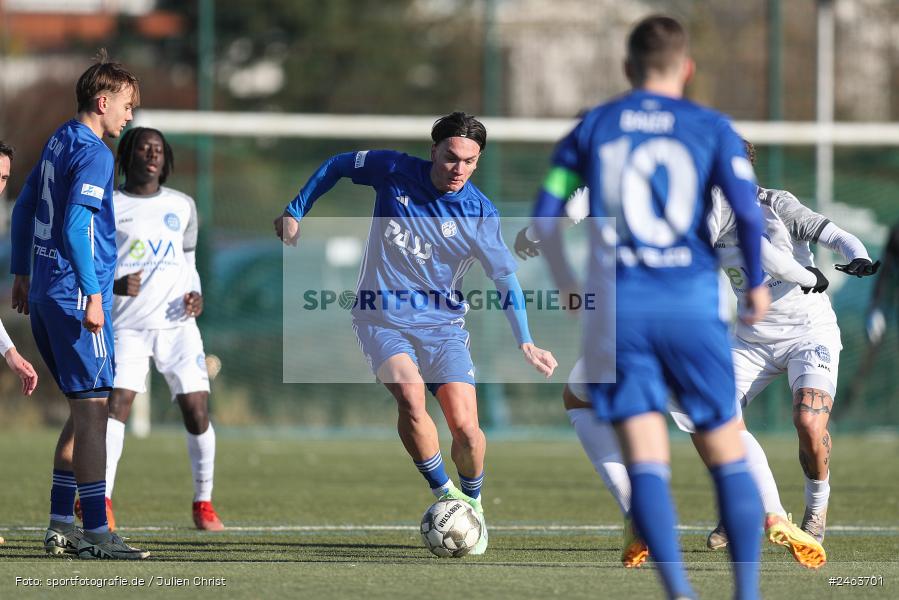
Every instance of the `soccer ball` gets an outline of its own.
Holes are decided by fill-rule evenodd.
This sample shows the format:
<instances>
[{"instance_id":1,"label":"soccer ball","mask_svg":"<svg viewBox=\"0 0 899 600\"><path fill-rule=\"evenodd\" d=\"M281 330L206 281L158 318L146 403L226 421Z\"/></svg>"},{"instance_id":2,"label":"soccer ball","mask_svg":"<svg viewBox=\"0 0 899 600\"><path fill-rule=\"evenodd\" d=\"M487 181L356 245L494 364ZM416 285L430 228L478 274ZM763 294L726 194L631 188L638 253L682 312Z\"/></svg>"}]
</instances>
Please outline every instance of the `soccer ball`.
<instances>
[{"instance_id":1,"label":"soccer ball","mask_svg":"<svg viewBox=\"0 0 899 600\"><path fill-rule=\"evenodd\" d=\"M448 500L439 500L429 507L423 515L420 528L421 536L425 546L434 554L439 557L462 557L471 551L480 539L481 533L481 524L473 508L466 502L453 499Z\"/></svg>"}]
</instances>

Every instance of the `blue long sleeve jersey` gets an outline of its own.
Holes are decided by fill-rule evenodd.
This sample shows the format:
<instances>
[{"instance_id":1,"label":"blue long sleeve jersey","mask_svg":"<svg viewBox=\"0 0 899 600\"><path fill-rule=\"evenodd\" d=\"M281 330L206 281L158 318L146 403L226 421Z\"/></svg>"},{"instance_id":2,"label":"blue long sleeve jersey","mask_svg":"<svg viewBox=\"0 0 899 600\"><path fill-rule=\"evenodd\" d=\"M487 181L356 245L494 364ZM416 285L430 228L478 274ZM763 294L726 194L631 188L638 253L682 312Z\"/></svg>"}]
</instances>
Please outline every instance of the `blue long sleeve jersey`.
<instances>
[{"instance_id":1,"label":"blue long sleeve jersey","mask_svg":"<svg viewBox=\"0 0 899 600\"><path fill-rule=\"evenodd\" d=\"M461 293L463 276L477 260L503 296L512 300L502 303L518 345L530 342L523 292L515 274L518 265L502 239L498 210L470 180L458 192L448 193L436 189L430 179L431 162L387 149L338 154L324 162L284 211L299 220L308 214L315 201L334 186L340 178L350 178L355 184L371 186L376 193L372 227L368 239L353 310L353 319L374 321L397 327L424 327L456 322L462 325L469 306Z\"/></svg>"},{"instance_id":2,"label":"blue long sleeve jersey","mask_svg":"<svg viewBox=\"0 0 899 600\"><path fill-rule=\"evenodd\" d=\"M603 273L605 263L614 263L618 314L708 316L718 313L717 261L705 221L711 206L711 186L719 185L733 207L750 286L755 288L763 279L760 257L762 226L754 173L740 138L723 115L690 102L637 90L590 110L555 149L552 168L537 199L534 212L536 228L559 287L572 286L574 279L561 247L561 237L553 217L561 216L563 202L581 184L590 187L590 222L591 250L590 274Z\"/></svg>"},{"instance_id":3,"label":"blue long sleeve jersey","mask_svg":"<svg viewBox=\"0 0 899 600\"><path fill-rule=\"evenodd\" d=\"M75 120L70 120L57 129L44 147L40 160L30 173L14 207L12 221L11 273L18 275L31 275L29 303L54 303L67 310L85 310L88 295L102 293L104 310L111 310L113 277L116 262L115 219L112 199L114 159L110 151L89 127Z\"/></svg>"}]
</instances>

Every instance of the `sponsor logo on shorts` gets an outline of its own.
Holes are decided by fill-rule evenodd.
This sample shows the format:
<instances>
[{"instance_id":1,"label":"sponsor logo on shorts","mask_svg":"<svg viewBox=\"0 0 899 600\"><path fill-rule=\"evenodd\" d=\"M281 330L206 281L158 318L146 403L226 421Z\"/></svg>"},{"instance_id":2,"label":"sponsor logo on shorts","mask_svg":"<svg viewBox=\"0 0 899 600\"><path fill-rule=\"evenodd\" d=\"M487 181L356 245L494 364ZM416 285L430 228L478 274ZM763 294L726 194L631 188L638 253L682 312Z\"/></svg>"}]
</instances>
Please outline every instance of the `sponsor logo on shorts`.
<instances>
[{"instance_id":1,"label":"sponsor logo on shorts","mask_svg":"<svg viewBox=\"0 0 899 600\"><path fill-rule=\"evenodd\" d=\"M815 353L821 361L825 363L830 363L831 359L829 351L827 347L822 345L817 345L814 350Z\"/></svg>"},{"instance_id":2,"label":"sponsor logo on shorts","mask_svg":"<svg viewBox=\"0 0 899 600\"><path fill-rule=\"evenodd\" d=\"M169 213L165 215L164 220L165 225L170 229L177 232L180 228L180 220L178 216L174 213Z\"/></svg>"},{"instance_id":3,"label":"sponsor logo on shorts","mask_svg":"<svg viewBox=\"0 0 899 600\"><path fill-rule=\"evenodd\" d=\"M396 197L396 201L405 207L408 207L409 197L410 196L405 195L401 195Z\"/></svg>"},{"instance_id":4,"label":"sponsor logo on shorts","mask_svg":"<svg viewBox=\"0 0 899 600\"><path fill-rule=\"evenodd\" d=\"M361 151L356 153L354 161L354 168L361 168L365 163L366 156L369 151Z\"/></svg>"}]
</instances>

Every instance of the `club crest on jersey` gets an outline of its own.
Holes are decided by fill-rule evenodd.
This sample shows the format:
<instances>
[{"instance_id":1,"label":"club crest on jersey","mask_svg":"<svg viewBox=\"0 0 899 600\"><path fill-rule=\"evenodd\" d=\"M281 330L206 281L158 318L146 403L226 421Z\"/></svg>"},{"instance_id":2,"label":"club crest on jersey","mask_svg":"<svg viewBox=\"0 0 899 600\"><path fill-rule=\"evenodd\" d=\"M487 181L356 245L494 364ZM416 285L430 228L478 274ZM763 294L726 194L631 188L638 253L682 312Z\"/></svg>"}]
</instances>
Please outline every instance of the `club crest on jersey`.
<instances>
[{"instance_id":1,"label":"club crest on jersey","mask_svg":"<svg viewBox=\"0 0 899 600\"><path fill-rule=\"evenodd\" d=\"M821 361L825 363L829 363L831 359L830 354L828 348L822 345L817 345L814 350L815 353Z\"/></svg>"},{"instance_id":2,"label":"club crest on jersey","mask_svg":"<svg viewBox=\"0 0 899 600\"><path fill-rule=\"evenodd\" d=\"M449 238L455 236L457 232L457 224L453 221L448 221L441 224L442 233L444 237Z\"/></svg>"},{"instance_id":3,"label":"club crest on jersey","mask_svg":"<svg viewBox=\"0 0 899 600\"><path fill-rule=\"evenodd\" d=\"M164 217L164 223L170 230L177 231L180 229L180 220L178 216L174 213L167 213Z\"/></svg>"},{"instance_id":4,"label":"club crest on jersey","mask_svg":"<svg viewBox=\"0 0 899 600\"><path fill-rule=\"evenodd\" d=\"M430 259L432 255L432 244L428 242L422 244L422 240L419 236L415 235L408 229L403 230L399 223L390 218L384 234L385 238L392 244L397 247L405 254L412 254L420 264L424 264L424 261Z\"/></svg>"}]
</instances>

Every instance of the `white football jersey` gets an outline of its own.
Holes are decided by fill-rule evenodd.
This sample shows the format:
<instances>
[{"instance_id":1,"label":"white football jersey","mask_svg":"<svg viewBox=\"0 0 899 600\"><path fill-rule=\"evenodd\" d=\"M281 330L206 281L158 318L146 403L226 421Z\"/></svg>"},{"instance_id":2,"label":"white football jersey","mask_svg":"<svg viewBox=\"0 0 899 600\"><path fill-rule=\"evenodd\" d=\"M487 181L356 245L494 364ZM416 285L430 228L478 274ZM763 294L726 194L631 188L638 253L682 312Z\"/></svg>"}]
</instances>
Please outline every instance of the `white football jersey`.
<instances>
[{"instance_id":1,"label":"white football jersey","mask_svg":"<svg viewBox=\"0 0 899 600\"><path fill-rule=\"evenodd\" d=\"M804 294L799 285L774 276L766 269L763 282L769 288L772 302L766 315L754 325L748 325L738 320L735 335L750 343L774 343L808 335L813 329L825 326L836 326L836 318L828 296L824 293ZM758 198L763 216L764 234L774 248L790 256L802 266L816 266L809 242L817 242L819 236L829 220L805 207L789 192L758 188ZM747 291L748 278L739 246L735 219L732 210L718 189L714 187L712 208L708 220L711 241L714 245L721 266L728 278L735 294L741 299Z\"/></svg>"},{"instance_id":2,"label":"white football jersey","mask_svg":"<svg viewBox=\"0 0 899 600\"><path fill-rule=\"evenodd\" d=\"M194 200L185 194L163 186L156 194L149 196L135 196L120 190L115 191L113 197L116 220L117 261L115 279L142 270L140 293L136 296L114 296L113 312L113 326L117 329L166 329L180 326L194 320L185 313L183 295L191 291L200 291L199 278L193 257L197 238L197 215Z\"/></svg>"}]
</instances>

